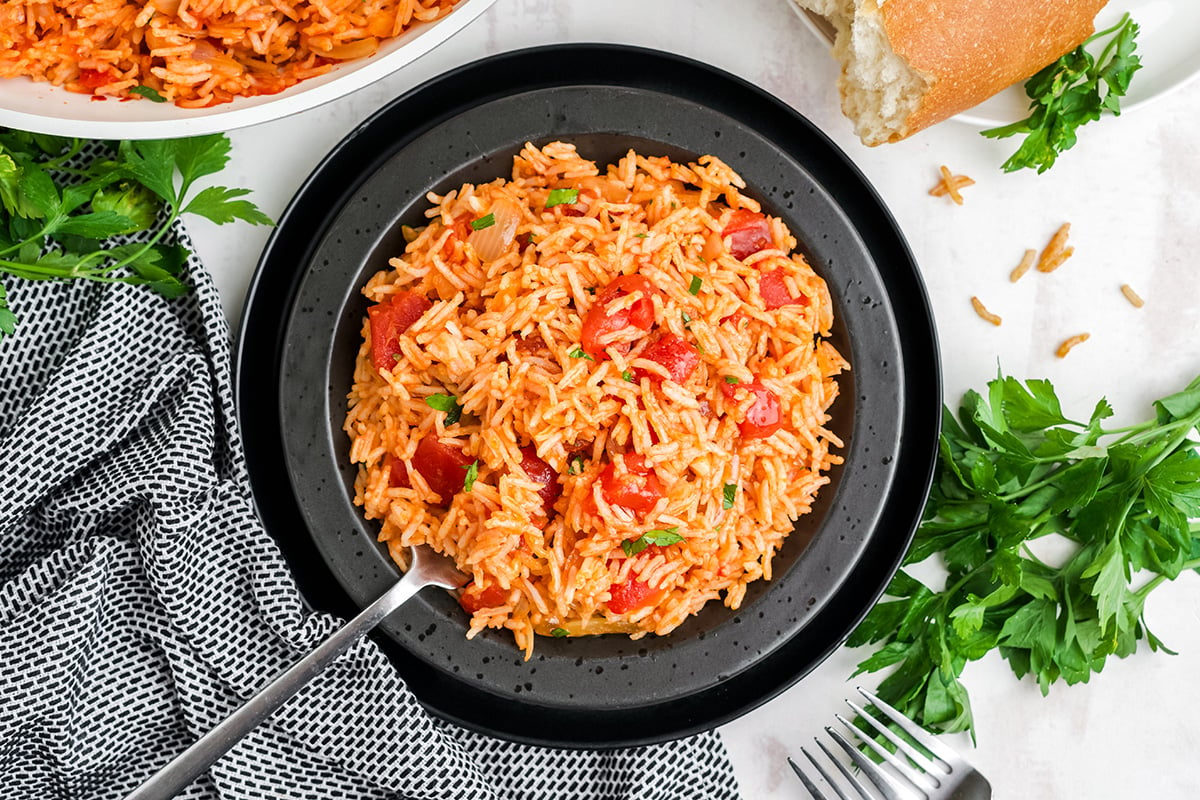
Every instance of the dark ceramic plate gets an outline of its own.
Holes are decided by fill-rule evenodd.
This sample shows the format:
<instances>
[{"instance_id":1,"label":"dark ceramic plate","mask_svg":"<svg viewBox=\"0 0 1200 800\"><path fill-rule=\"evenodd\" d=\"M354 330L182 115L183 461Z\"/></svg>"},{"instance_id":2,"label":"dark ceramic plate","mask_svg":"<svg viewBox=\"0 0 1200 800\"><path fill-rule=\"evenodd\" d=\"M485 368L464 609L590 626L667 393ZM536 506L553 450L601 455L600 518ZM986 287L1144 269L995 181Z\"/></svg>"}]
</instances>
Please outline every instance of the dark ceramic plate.
<instances>
[{"instance_id":1,"label":"dark ceramic plate","mask_svg":"<svg viewBox=\"0 0 1200 800\"><path fill-rule=\"evenodd\" d=\"M749 710L791 685L839 645L884 589L910 539L928 491L940 416L941 392L935 335L924 289L906 244L886 209L845 155L791 108L732 76L676 56L620 46L564 45L504 54L458 69L392 102L340 143L303 186L268 244L250 291L239 348L238 405L256 501L314 607L348 615L372 601L398 574L351 500L354 471L341 425L366 304L360 286L403 247L400 224L420 224L426 193L510 175L512 155L526 142L571 141L584 156L606 164L630 150L682 159L712 152L737 169L766 210L783 218L832 290L838 322L833 341L852 363L833 411L832 429L845 440L845 461L774 561L775 580L754 583L738 613L713 603L670 635L632 641L622 636L541 640L527 663L508 635L493 631L465 640L466 616L448 594L428 590L383 625L379 640L419 698L436 713L464 725L510 739L560 746L617 746L660 741L717 725Z\"/></svg>"}]
</instances>

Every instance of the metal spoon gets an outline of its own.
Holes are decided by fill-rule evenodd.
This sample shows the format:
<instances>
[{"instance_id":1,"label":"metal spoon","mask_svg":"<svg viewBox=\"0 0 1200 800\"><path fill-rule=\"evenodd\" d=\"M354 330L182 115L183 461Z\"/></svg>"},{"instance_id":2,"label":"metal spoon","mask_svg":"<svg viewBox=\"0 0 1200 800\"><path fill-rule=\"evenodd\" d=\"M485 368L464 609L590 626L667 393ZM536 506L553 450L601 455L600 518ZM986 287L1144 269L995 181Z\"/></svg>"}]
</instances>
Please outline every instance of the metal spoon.
<instances>
[{"instance_id":1,"label":"metal spoon","mask_svg":"<svg viewBox=\"0 0 1200 800\"><path fill-rule=\"evenodd\" d=\"M128 796L125 800L167 800L175 796L288 699L359 639L424 587L433 585L448 589L462 588L470 579L455 568L453 562L424 545L410 547L410 567L401 579L383 595L304 658L281 674L240 708L198 740Z\"/></svg>"}]
</instances>

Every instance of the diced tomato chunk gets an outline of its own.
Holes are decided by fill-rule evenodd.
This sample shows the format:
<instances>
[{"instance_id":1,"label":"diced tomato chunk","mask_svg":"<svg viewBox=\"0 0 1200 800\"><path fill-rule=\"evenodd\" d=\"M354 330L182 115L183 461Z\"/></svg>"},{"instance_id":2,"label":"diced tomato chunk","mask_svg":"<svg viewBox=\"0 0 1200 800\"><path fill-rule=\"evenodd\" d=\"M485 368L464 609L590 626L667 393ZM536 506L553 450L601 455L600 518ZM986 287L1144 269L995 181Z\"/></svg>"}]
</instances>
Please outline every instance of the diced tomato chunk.
<instances>
[{"instance_id":1,"label":"diced tomato chunk","mask_svg":"<svg viewBox=\"0 0 1200 800\"><path fill-rule=\"evenodd\" d=\"M746 314L740 309L731 314L718 320L720 324L730 323L735 329L740 329L743 321L747 319Z\"/></svg>"},{"instance_id":2,"label":"diced tomato chunk","mask_svg":"<svg viewBox=\"0 0 1200 800\"><path fill-rule=\"evenodd\" d=\"M421 439L412 459L413 466L422 476L431 489L439 495L443 505L449 505L455 494L463 489L466 476L466 469L476 460L464 453L461 445L443 443L436 435L430 434Z\"/></svg>"},{"instance_id":3,"label":"diced tomato chunk","mask_svg":"<svg viewBox=\"0 0 1200 800\"><path fill-rule=\"evenodd\" d=\"M739 389L749 392L754 396L754 400L746 412L744 419L739 423L739 430L742 436L749 439L769 437L783 425L781 401L775 393L756 381L755 382L731 384L722 381L720 388L727 398L735 399Z\"/></svg>"},{"instance_id":4,"label":"diced tomato chunk","mask_svg":"<svg viewBox=\"0 0 1200 800\"><path fill-rule=\"evenodd\" d=\"M504 605L508 602L507 593L498 586L492 584L482 588L478 583L472 582L463 591L459 599L460 606L468 613L472 615L485 608L492 608Z\"/></svg>"},{"instance_id":5,"label":"diced tomato chunk","mask_svg":"<svg viewBox=\"0 0 1200 800\"><path fill-rule=\"evenodd\" d=\"M744 209L735 210L722 232L722 239L729 239L730 252L733 257L742 260L752 254L769 247L773 244L769 221L764 215Z\"/></svg>"},{"instance_id":6,"label":"diced tomato chunk","mask_svg":"<svg viewBox=\"0 0 1200 800\"><path fill-rule=\"evenodd\" d=\"M555 503L561 495L562 488L558 480L558 474L551 466L537 455L536 448L532 445L521 448L522 457L521 468L531 480L540 483L543 487L537 492L542 499L545 511L548 515L552 512Z\"/></svg>"},{"instance_id":7,"label":"diced tomato chunk","mask_svg":"<svg viewBox=\"0 0 1200 800\"><path fill-rule=\"evenodd\" d=\"M596 301L582 322L581 346L584 351L598 361L608 358L603 342L613 334L631 327L647 332L653 326L655 313L652 296L655 292L653 285L641 275L620 275L598 293ZM629 307L609 314L608 306L619 298L640 291L642 296ZM625 341L618 347L626 353L632 345Z\"/></svg>"},{"instance_id":8,"label":"diced tomato chunk","mask_svg":"<svg viewBox=\"0 0 1200 800\"><path fill-rule=\"evenodd\" d=\"M652 468L646 465L644 457L635 453L627 453L621 456L625 470L623 474L618 474L615 462L609 463L599 475L602 491L605 499L609 504L621 506L636 513L648 513L665 494L663 487Z\"/></svg>"},{"instance_id":9,"label":"diced tomato chunk","mask_svg":"<svg viewBox=\"0 0 1200 800\"><path fill-rule=\"evenodd\" d=\"M674 382L682 384L693 374L700 361L699 351L695 347L674 334L666 333L643 350L640 357L656 362L666 368ZM662 381L661 375L653 371L639 368L634 371L638 378L648 377L652 380Z\"/></svg>"},{"instance_id":10,"label":"diced tomato chunk","mask_svg":"<svg viewBox=\"0 0 1200 800\"><path fill-rule=\"evenodd\" d=\"M416 292L402 291L385 301L368 308L368 314L370 319L373 363L377 370L390 370L395 366L396 358L401 352L399 345L399 336L409 328L432 306L432 302L425 296Z\"/></svg>"},{"instance_id":11,"label":"diced tomato chunk","mask_svg":"<svg viewBox=\"0 0 1200 800\"><path fill-rule=\"evenodd\" d=\"M389 481L389 487L410 488L411 485L407 471L402 460L389 453L384 456L384 468L388 471Z\"/></svg>"},{"instance_id":12,"label":"diced tomato chunk","mask_svg":"<svg viewBox=\"0 0 1200 800\"><path fill-rule=\"evenodd\" d=\"M778 267L777 269L761 274L759 281L759 291L765 306L769 311L788 305L807 305L809 301L807 297L803 295L796 297L791 296L785 283L783 269Z\"/></svg>"},{"instance_id":13,"label":"diced tomato chunk","mask_svg":"<svg viewBox=\"0 0 1200 800\"><path fill-rule=\"evenodd\" d=\"M661 597L661 591L653 589L645 582L631 576L623 582L611 585L609 589L611 598L606 605L611 612L618 614L625 614L653 604Z\"/></svg>"},{"instance_id":14,"label":"diced tomato chunk","mask_svg":"<svg viewBox=\"0 0 1200 800\"><path fill-rule=\"evenodd\" d=\"M93 90L111 82L112 78L106 70L100 70L85 68L80 70L79 82L88 88Z\"/></svg>"}]
</instances>

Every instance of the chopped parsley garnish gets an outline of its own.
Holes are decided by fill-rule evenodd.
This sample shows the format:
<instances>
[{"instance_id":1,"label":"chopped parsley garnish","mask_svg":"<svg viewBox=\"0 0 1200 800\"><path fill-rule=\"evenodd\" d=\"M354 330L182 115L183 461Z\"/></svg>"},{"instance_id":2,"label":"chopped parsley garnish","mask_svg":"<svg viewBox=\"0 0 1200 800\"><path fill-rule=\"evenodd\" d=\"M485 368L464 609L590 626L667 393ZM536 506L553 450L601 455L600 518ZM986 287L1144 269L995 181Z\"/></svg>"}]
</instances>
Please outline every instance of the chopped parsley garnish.
<instances>
[{"instance_id":1,"label":"chopped parsley garnish","mask_svg":"<svg viewBox=\"0 0 1200 800\"><path fill-rule=\"evenodd\" d=\"M634 382L635 378L633 372L629 370L624 370L621 374L623 379L628 382Z\"/></svg>"},{"instance_id":2,"label":"chopped parsley garnish","mask_svg":"<svg viewBox=\"0 0 1200 800\"><path fill-rule=\"evenodd\" d=\"M568 466L568 473L571 475L577 475L582 473L584 468L583 465L583 460L581 456L577 455L570 459Z\"/></svg>"},{"instance_id":3,"label":"chopped parsley garnish","mask_svg":"<svg viewBox=\"0 0 1200 800\"><path fill-rule=\"evenodd\" d=\"M468 493L472 491L473 486L478 477L478 469L479 461L477 459L469 465L465 467L466 473L463 486L463 491Z\"/></svg>"},{"instance_id":4,"label":"chopped parsley garnish","mask_svg":"<svg viewBox=\"0 0 1200 800\"><path fill-rule=\"evenodd\" d=\"M570 205L577 202L579 193L579 189L560 189L551 189L546 201L545 208L550 208L559 205L565 204Z\"/></svg>"},{"instance_id":5,"label":"chopped parsley garnish","mask_svg":"<svg viewBox=\"0 0 1200 800\"><path fill-rule=\"evenodd\" d=\"M681 313L681 317L684 327L687 328L691 325L692 319L688 313L685 311Z\"/></svg>"},{"instance_id":6,"label":"chopped parsley garnish","mask_svg":"<svg viewBox=\"0 0 1200 800\"><path fill-rule=\"evenodd\" d=\"M723 488L723 508L727 510L733 508L736 499L737 489L738 489L737 484L725 484Z\"/></svg>"},{"instance_id":7,"label":"chopped parsley garnish","mask_svg":"<svg viewBox=\"0 0 1200 800\"><path fill-rule=\"evenodd\" d=\"M425 398L426 405L436 410L446 413L445 425L451 425L459 421L462 411L462 407L458 404L456 396L444 394L435 394Z\"/></svg>"},{"instance_id":8,"label":"chopped parsley garnish","mask_svg":"<svg viewBox=\"0 0 1200 800\"><path fill-rule=\"evenodd\" d=\"M158 91L150 87L142 85L138 85L132 87L128 90L130 94L135 94L143 97L156 103L163 103L167 102L166 98L161 95Z\"/></svg>"},{"instance_id":9,"label":"chopped parsley garnish","mask_svg":"<svg viewBox=\"0 0 1200 800\"><path fill-rule=\"evenodd\" d=\"M580 346L577 346L568 353L569 357L579 359L579 358L586 359L590 361L596 361L593 357L585 352Z\"/></svg>"},{"instance_id":10,"label":"chopped parsley garnish","mask_svg":"<svg viewBox=\"0 0 1200 800\"><path fill-rule=\"evenodd\" d=\"M635 234L635 238L641 238L643 239L648 237L648 233L642 232L640 233Z\"/></svg>"},{"instance_id":11,"label":"chopped parsley garnish","mask_svg":"<svg viewBox=\"0 0 1200 800\"><path fill-rule=\"evenodd\" d=\"M739 379L736 376L728 375L724 377L724 381L728 384L735 385L739 383Z\"/></svg>"},{"instance_id":12,"label":"chopped parsley garnish","mask_svg":"<svg viewBox=\"0 0 1200 800\"><path fill-rule=\"evenodd\" d=\"M663 546L677 543L683 541L684 537L678 533L678 525L665 529L656 529L645 532L636 539L622 541L622 549L626 556L632 556L642 552L650 545L658 545Z\"/></svg>"},{"instance_id":13,"label":"chopped parsley garnish","mask_svg":"<svg viewBox=\"0 0 1200 800\"><path fill-rule=\"evenodd\" d=\"M693 275L688 289L689 293L695 296L698 294L702 286L702 279L698 276Z\"/></svg>"},{"instance_id":14,"label":"chopped parsley garnish","mask_svg":"<svg viewBox=\"0 0 1200 800\"><path fill-rule=\"evenodd\" d=\"M495 217L493 212L472 221L471 226L473 230L482 230L492 226L495 224Z\"/></svg>"},{"instance_id":15,"label":"chopped parsley garnish","mask_svg":"<svg viewBox=\"0 0 1200 800\"><path fill-rule=\"evenodd\" d=\"M567 630L561 627L556 627L551 630L552 637L559 638L567 637L569 634Z\"/></svg>"}]
</instances>

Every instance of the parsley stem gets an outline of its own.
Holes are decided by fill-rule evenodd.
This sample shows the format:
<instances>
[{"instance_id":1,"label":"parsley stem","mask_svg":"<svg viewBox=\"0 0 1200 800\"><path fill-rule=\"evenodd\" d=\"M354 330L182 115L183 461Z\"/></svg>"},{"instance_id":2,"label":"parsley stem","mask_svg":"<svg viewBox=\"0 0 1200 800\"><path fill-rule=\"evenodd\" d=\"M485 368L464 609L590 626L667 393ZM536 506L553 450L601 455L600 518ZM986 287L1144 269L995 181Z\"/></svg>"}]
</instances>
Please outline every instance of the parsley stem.
<instances>
[{"instance_id":1,"label":"parsley stem","mask_svg":"<svg viewBox=\"0 0 1200 800\"><path fill-rule=\"evenodd\" d=\"M82 149L84 144L84 140L79 138L73 138L67 152L61 154L42 163L43 167L50 169L61 169L62 165L79 153ZM72 172L80 172L77 170L69 170Z\"/></svg>"},{"instance_id":2,"label":"parsley stem","mask_svg":"<svg viewBox=\"0 0 1200 800\"><path fill-rule=\"evenodd\" d=\"M1156 587L1169 578L1165 575L1159 572L1144 585L1133 593L1136 597L1144 598ZM1181 574L1187 571L1200 568L1200 557L1186 561L1180 566L1179 573Z\"/></svg>"}]
</instances>

